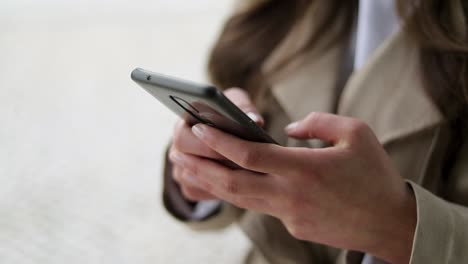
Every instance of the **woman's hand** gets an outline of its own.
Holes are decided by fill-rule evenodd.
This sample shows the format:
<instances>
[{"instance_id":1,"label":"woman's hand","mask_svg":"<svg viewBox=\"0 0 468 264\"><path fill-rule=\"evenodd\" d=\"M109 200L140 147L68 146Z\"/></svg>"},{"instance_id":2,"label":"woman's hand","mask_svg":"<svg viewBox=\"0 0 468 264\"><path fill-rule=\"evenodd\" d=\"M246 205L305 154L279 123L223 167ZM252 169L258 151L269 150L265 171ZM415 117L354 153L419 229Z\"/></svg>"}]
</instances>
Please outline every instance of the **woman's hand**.
<instances>
[{"instance_id":1,"label":"woman's hand","mask_svg":"<svg viewBox=\"0 0 468 264\"><path fill-rule=\"evenodd\" d=\"M227 160L223 156L214 151L203 143L191 132L191 128L183 120L179 120L176 125L173 137L173 143L169 152L170 157L176 153L186 154L216 160ZM190 172L182 166L174 164L172 171L172 175L175 181L180 185L183 196L192 201L197 201L218 199L211 194L200 189L192 181L192 177L189 176ZM257 111L246 92L238 88L232 88L225 91L225 96L227 97L259 125L263 125L263 120Z\"/></svg>"},{"instance_id":2,"label":"woman's hand","mask_svg":"<svg viewBox=\"0 0 468 264\"><path fill-rule=\"evenodd\" d=\"M233 170L206 159L176 152L170 158L188 173L191 182L203 191L240 207L257 211L275 216L283 222L291 234L296 238L368 253L392 263L408 263L411 254L412 242L416 221L416 211L414 198L412 194L369 127L362 122L354 119L321 113L312 113L302 121L288 126L287 131L290 137L302 139L320 139L328 142L333 146L321 149L299 148L288 148L275 145L250 142L240 139L205 125L196 125L192 129L197 138L214 152L231 160L247 170Z\"/></svg>"}]
</instances>

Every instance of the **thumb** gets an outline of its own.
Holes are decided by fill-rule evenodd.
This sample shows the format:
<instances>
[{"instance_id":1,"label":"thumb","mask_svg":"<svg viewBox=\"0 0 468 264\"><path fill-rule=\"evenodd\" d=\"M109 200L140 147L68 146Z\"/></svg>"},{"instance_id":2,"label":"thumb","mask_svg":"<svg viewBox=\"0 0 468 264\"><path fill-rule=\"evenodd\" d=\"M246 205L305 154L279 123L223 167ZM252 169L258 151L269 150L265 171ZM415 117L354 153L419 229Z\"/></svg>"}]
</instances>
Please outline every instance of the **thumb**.
<instances>
[{"instance_id":1,"label":"thumb","mask_svg":"<svg viewBox=\"0 0 468 264\"><path fill-rule=\"evenodd\" d=\"M225 96L230 100L255 122L259 125L263 127L264 121L263 117L259 114L259 113L257 109L246 91L240 88L228 88L224 93Z\"/></svg>"},{"instance_id":2,"label":"thumb","mask_svg":"<svg viewBox=\"0 0 468 264\"><path fill-rule=\"evenodd\" d=\"M289 137L300 139L319 139L331 143L335 145L344 140L346 140L349 129L352 129L356 124L361 122L351 118L343 117L326 113L312 112L305 119L288 125L285 129Z\"/></svg>"}]
</instances>

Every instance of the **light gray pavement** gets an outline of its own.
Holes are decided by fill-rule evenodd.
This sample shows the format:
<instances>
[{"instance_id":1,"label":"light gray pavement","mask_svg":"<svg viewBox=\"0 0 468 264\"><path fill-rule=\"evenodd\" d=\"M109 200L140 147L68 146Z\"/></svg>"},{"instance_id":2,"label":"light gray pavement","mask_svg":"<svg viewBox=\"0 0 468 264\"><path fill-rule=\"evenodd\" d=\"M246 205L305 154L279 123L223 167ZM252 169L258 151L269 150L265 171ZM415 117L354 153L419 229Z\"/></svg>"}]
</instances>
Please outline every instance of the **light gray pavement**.
<instances>
[{"instance_id":1,"label":"light gray pavement","mask_svg":"<svg viewBox=\"0 0 468 264\"><path fill-rule=\"evenodd\" d=\"M170 136L175 117L150 96L130 81L129 74L134 67L143 67L200 81L204 80L205 59L209 48L232 4L232 0L116 0L75 0L2 0L0 4L0 263L88 263L239 263L248 242L238 229L231 228L221 232L198 234L177 223L164 212L160 202L161 190L160 170L163 150Z\"/></svg>"}]
</instances>

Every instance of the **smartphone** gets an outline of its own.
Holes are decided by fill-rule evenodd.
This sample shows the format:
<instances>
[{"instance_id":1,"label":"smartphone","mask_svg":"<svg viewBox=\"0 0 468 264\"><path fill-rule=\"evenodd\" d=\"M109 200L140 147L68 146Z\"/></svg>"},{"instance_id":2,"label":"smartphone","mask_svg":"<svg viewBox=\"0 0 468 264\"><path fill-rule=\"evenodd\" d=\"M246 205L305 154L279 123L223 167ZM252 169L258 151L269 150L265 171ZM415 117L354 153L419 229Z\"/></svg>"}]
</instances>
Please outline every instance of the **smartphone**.
<instances>
[{"instance_id":1,"label":"smartphone","mask_svg":"<svg viewBox=\"0 0 468 264\"><path fill-rule=\"evenodd\" d=\"M223 94L220 90L210 85L199 84L189 81L137 68L131 72L131 79L167 107L186 121L190 126L201 123L214 127L243 139L256 142L277 144L275 140L271 137Z\"/></svg>"}]
</instances>

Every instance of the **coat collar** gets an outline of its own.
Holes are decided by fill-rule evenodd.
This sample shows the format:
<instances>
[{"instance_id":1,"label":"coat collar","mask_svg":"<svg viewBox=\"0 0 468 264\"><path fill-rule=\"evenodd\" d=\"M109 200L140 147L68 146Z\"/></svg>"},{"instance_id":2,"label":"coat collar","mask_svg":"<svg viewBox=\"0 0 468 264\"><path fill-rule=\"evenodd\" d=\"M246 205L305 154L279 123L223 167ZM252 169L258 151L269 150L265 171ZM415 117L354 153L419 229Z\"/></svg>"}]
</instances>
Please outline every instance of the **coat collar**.
<instances>
[{"instance_id":1,"label":"coat collar","mask_svg":"<svg viewBox=\"0 0 468 264\"><path fill-rule=\"evenodd\" d=\"M353 74L344 89L340 100L338 114L346 116L355 117L364 121L371 127L382 144L431 128L443 122L443 117L426 93L423 86L419 69L419 55L418 48L411 43L402 31L398 31L387 40L374 54L363 68ZM312 111L331 112L335 96L334 91L338 76L342 47L338 46L329 49L325 52L312 51L296 59L270 79L272 92L289 117L293 120L299 120ZM292 52L302 45L314 27L309 24L314 20L307 16L291 33L264 64L263 71L267 73Z\"/></svg>"}]
</instances>

